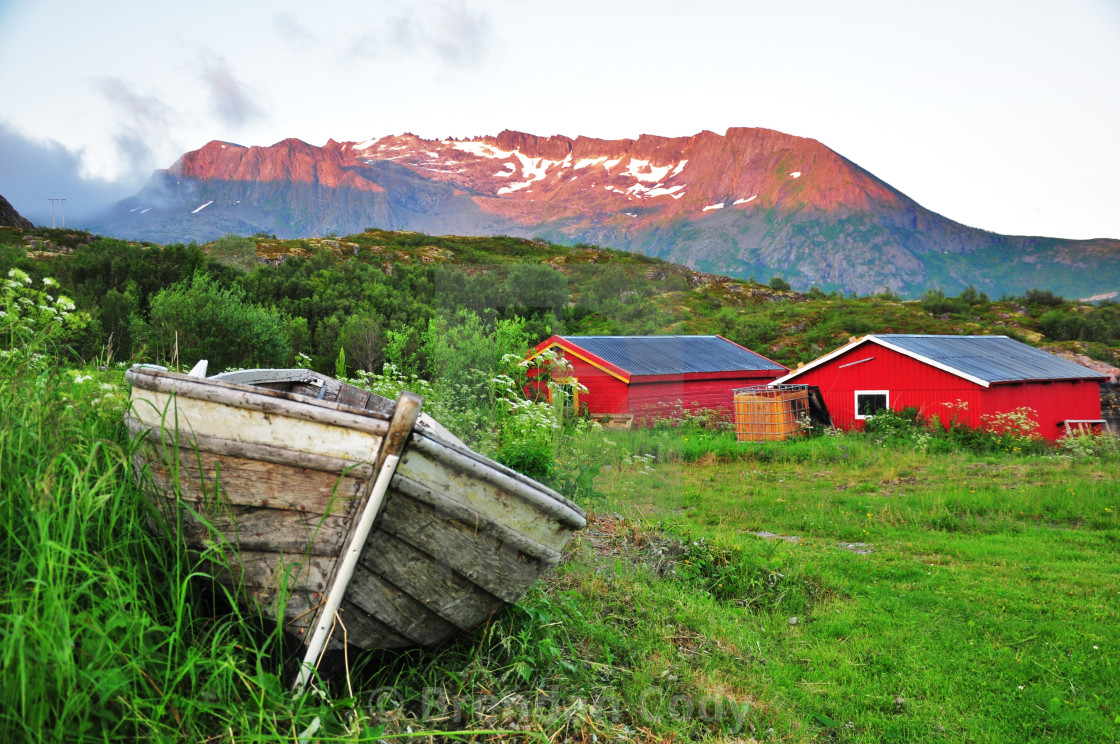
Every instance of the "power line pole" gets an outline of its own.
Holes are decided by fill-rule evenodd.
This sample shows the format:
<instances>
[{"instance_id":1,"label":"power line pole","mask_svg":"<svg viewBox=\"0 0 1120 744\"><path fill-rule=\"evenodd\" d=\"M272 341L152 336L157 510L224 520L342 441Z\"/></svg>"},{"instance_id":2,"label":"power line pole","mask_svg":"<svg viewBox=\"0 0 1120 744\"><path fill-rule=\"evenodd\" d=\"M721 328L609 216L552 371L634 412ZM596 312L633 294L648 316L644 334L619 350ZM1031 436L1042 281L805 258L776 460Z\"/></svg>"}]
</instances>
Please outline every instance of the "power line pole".
<instances>
[{"instance_id":1,"label":"power line pole","mask_svg":"<svg viewBox=\"0 0 1120 744\"><path fill-rule=\"evenodd\" d=\"M65 230L65 198L48 198L47 200L51 202L52 208L52 229L56 229L55 208L55 203L57 202L61 203L62 227Z\"/></svg>"}]
</instances>

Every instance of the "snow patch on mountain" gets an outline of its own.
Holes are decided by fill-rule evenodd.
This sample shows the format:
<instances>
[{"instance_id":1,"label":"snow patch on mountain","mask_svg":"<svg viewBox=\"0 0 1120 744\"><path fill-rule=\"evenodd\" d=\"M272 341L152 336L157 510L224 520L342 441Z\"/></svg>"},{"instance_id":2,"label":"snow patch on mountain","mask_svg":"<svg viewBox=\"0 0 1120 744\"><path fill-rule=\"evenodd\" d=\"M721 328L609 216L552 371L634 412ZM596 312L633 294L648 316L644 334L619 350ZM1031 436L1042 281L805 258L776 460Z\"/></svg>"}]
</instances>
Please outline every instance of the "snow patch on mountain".
<instances>
[{"instance_id":1,"label":"snow patch on mountain","mask_svg":"<svg viewBox=\"0 0 1120 744\"><path fill-rule=\"evenodd\" d=\"M495 159L507 159L515 153L511 151L505 151L484 142L470 141L454 141L451 143L454 148L468 152L477 156Z\"/></svg>"},{"instance_id":2,"label":"snow patch on mountain","mask_svg":"<svg viewBox=\"0 0 1120 744\"><path fill-rule=\"evenodd\" d=\"M529 158L517 150L512 153L521 162L523 175L533 181L544 179L548 169L560 163L562 161L555 161L542 158Z\"/></svg>"},{"instance_id":3,"label":"snow patch on mountain","mask_svg":"<svg viewBox=\"0 0 1120 744\"><path fill-rule=\"evenodd\" d=\"M627 170L623 175L632 177L640 181L659 183L668 173L672 166L667 166L659 167L651 166L649 161L631 158L628 164Z\"/></svg>"},{"instance_id":4,"label":"snow patch on mountain","mask_svg":"<svg viewBox=\"0 0 1120 744\"><path fill-rule=\"evenodd\" d=\"M600 163L606 160L606 156L602 156L597 158L583 158L576 162L573 168L577 170Z\"/></svg>"},{"instance_id":5,"label":"snow patch on mountain","mask_svg":"<svg viewBox=\"0 0 1120 744\"><path fill-rule=\"evenodd\" d=\"M725 207L725 202L714 204L703 207L702 211L706 212L712 210L721 209Z\"/></svg>"},{"instance_id":6,"label":"snow patch on mountain","mask_svg":"<svg viewBox=\"0 0 1120 744\"><path fill-rule=\"evenodd\" d=\"M751 196L747 198L741 198L733 202L733 205L737 205L749 203L757 198L757 194Z\"/></svg>"},{"instance_id":7,"label":"snow patch on mountain","mask_svg":"<svg viewBox=\"0 0 1120 744\"><path fill-rule=\"evenodd\" d=\"M661 196L672 195L684 188L685 188L686 184L681 184L667 188L659 187L650 189L646 194L646 196L651 198Z\"/></svg>"},{"instance_id":8,"label":"snow patch on mountain","mask_svg":"<svg viewBox=\"0 0 1120 744\"><path fill-rule=\"evenodd\" d=\"M512 184L508 186L502 187L497 192L499 195L514 192L525 188L531 185L534 181L534 179L530 179L522 182Z\"/></svg>"},{"instance_id":9,"label":"snow patch on mountain","mask_svg":"<svg viewBox=\"0 0 1120 744\"><path fill-rule=\"evenodd\" d=\"M194 209L191 213L193 214L197 213L201 211L205 208L213 203L213 199L201 205Z\"/></svg>"}]
</instances>

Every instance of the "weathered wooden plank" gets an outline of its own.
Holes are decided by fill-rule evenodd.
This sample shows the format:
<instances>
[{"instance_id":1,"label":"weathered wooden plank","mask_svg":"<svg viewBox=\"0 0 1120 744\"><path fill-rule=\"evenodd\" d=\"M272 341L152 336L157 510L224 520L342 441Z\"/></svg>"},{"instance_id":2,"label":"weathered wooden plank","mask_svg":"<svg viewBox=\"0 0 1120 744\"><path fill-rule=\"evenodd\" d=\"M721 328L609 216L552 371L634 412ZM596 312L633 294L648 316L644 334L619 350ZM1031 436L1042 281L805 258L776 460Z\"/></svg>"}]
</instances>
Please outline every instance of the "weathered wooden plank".
<instances>
[{"instance_id":1,"label":"weathered wooden plank","mask_svg":"<svg viewBox=\"0 0 1120 744\"><path fill-rule=\"evenodd\" d=\"M216 454L228 455L283 465L314 469L339 474L345 472L350 476L364 479L373 476L373 466L367 463L280 447L196 434L177 435L168 430L162 430L126 414L125 421L132 437L143 436L155 446L157 454L167 448L182 447L192 451L196 449Z\"/></svg>"},{"instance_id":2,"label":"weathered wooden plank","mask_svg":"<svg viewBox=\"0 0 1120 744\"><path fill-rule=\"evenodd\" d=\"M233 507L263 507L292 510L314 514L350 515L365 480L337 475L319 470L278 465L254 460L179 449L166 453L172 457L178 452L178 468L164 461L162 457L145 457L144 462L149 465L154 484L165 494L173 493L176 474L182 499L193 502L218 499Z\"/></svg>"},{"instance_id":3,"label":"weathered wooden plank","mask_svg":"<svg viewBox=\"0 0 1120 744\"><path fill-rule=\"evenodd\" d=\"M340 404L357 408L365 408L371 396L371 392L345 383L341 387L337 395L336 401Z\"/></svg>"},{"instance_id":4,"label":"weathered wooden plank","mask_svg":"<svg viewBox=\"0 0 1120 744\"><path fill-rule=\"evenodd\" d=\"M468 504L464 504L456 497L443 491L434 490L425 483L421 483L399 473L393 483L394 489L402 494L432 507L444 517L457 519L473 525L476 531L486 532L526 554L539 559L546 564L553 565L559 562L560 554L558 550L539 543L502 520L502 514L495 516L491 508L488 513L479 511ZM488 506L483 500L481 506ZM548 521L541 517L541 521Z\"/></svg>"},{"instance_id":5,"label":"weathered wooden plank","mask_svg":"<svg viewBox=\"0 0 1120 744\"><path fill-rule=\"evenodd\" d=\"M470 451L447 445L428 437L414 435L398 469L399 476L421 483L431 491L439 493L537 543L558 552L566 542L572 529L583 528L585 520L580 510L563 497L518 473L511 471Z\"/></svg>"},{"instance_id":6,"label":"weathered wooden plank","mask_svg":"<svg viewBox=\"0 0 1120 744\"><path fill-rule=\"evenodd\" d=\"M355 462L372 462L388 426L349 427L346 421L316 421L288 414L256 410L250 407L196 399L134 388L132 395L131 415L151 428L171 432L178 432L179 439L189 441L194 436L227 439L344 459ZM326 410L332 416L348 416L359 421L361 416ZM316 410L308 400L306 410ZM291 400L282 402L296 406Z\"/></svg>"},{"instance_id":7,"label":"weathered wooden plank","mask_svg":"<svg viewBox=\"0 0 1120 744\"><path fill-rule=\"evenodd\" d=\"M395 405L395 401L385 397L371 393L364 406L365 409L371 411L384 415L392 416ZM422 412L421 419L427 418Z\"/></svg>"},{"instance_id":8,"label":"weathered wooden plank","mask_svg":"<svg viewBox=\"0 0 1120 744\"><path fill-rule=\"evenodd\" d=\"M420 603L460 629L471 629L480 624L496 610L503 606L503 601L465 578L431 556L381 530L376 530L366 542L361 561L365 568L394 585L403 589Z\"/></svg>"},{"instance_id":9,"label":"weathered wooden plank","mask_svg":"<svg viewBox=\"0 0 1120 744\"><path fill-rule=\"evenodd\" d=\"M346 600L416 644L423 645L435 645L458 633L458 628L438 616L399 588L359 565L350 581L346 594Z\"/></svg>"},{"instance_id":10,"label":"weathered wooden plank","mask_svg":"<svg viewBox=\"0 0 1120 744\"><path fill-rule=\"evenodd\" d=\"M296 591L282 595L276 588L252 587L245 587L241 597L245 605L258 611L263 615L283 624L285 631L302 638L305 636L315 610L323 601L322 595L314 592ZM285 598L281 608L281 597ZM283 611L283 619L281 620L281 611Z\"/></svg>"},{"instance_id":11,"label":"weathered wooden plank","mask_svg":"<svg viewBox=\"0 0 1120 744\"><path fill-rule=\"evenodd\" d=\"M133 369L127 375L133 386L133 401L140 399L151 400L157 412L169 410L166 405L167 396L174 394L182 398L295 419L343 427L380 436L388 429L388 421L372 412L358 412L335 403L273 390L223 382L209 378L201 380L171 373ZM146 421L151 421L150 416L134 405L134 413ZM138 395L138 391L142 391L153 395Z\"/></svg>"},{"instance_id":12,"label":"weathered wooden plank","mask_svg":"<svg viewBox=\"0 0 1120 744\"><path fill-rule=\"evenodd\" d=\"M274 447L243 441L198 435L179 437L167 430L160 430L130 416L125 416L124 421L132 438L141 437L148 439L154 448L152 452L158 455L169 448L184 448L193 452L197 449L217 455L229 455L281 465L292 465L298 467L306 467L329 473L345 473L350 476L364 478L373 476L373 465L339 457L331 457L284 447Z\"/></svg>"},{"instance_id":13,"label":"weathered wooden plank","mask_svg":"<svg viewBox=\"0 0 1120 744\"><path fill-rule=\"evenodd\" d=\"M354 604L344 599L340 611L342 621L346 624L349 643L360 648L408 648L416 646L416 642L405 637Z\"/></svg>"},{"instance_id":14,"label":"weathered wooden plank","mask_svg":"<svg viewBox=\"0 0 1120 744\"><path fill-rule=\"evenodd\" d=\"M177 505L182 511L182 535L189 547L200 549L210 543L224 541L229 543L234 549L316 555L336 556L348 525L345 517L313 515L287 510L253 507L232 507L207 500L203 500L189 506L201 515L201 520L191 512L185 502ZM164 507L171 510L176 506L175 502L165 499ZM169 524L175 525L173 512L166 515Z\"/></svg>"},{"instance_id":15,"label":"weathered wooden plank","mask_svg":"<svg viewBox=\"0 0 1120 744\"><path fill-rule=\"evenodd\" d=\"M485 590L507 602L517 602L539 575L550 566L485 532L479 532L477 525L450 518L433 507L408 498L398 493L391 493L383 510L379 527L434 558Z\"/></svg>"},{"instance_id":16,"label":"weathered wooden plank","mask_svg":"<svg viewBox=\"0 0 1120 744\"><path fill-rule=\"evenodd\" d=\"M279 589L284 586L289 592L325 592L327 579L336 560L331 556L309 555L308 556L282 553L243 550L225 557L225 565L215 565L215 577L228 586L250 588Z\"/></svg>"}]
</instances>

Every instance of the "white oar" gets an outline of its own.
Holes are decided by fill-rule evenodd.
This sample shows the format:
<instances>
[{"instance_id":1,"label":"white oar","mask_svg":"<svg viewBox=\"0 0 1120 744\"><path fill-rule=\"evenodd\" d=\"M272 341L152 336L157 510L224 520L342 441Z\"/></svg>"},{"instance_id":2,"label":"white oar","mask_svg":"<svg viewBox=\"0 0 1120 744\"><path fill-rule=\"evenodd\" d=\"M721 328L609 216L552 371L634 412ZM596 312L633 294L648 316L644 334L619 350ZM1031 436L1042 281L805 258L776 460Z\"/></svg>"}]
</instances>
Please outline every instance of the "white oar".
<instances>
[{"instance_id":1,"label":"white oar","mask_svg":"<svg viewBox=\"0 0 1120 744\"><path fill-rule=\"evenodd\" d=\"M324 605L319 611L314 632L307 648L301 668L292 688L294 694L300 694L308 682L328 639L335 615L345 594L370 531L384 501L388 488L406 444L418 417L422 399L411 392L402 392L398 398L390 426L379 453L379 468L363 509L346 551L342 556Z\"/></svg>"}]
</instances>

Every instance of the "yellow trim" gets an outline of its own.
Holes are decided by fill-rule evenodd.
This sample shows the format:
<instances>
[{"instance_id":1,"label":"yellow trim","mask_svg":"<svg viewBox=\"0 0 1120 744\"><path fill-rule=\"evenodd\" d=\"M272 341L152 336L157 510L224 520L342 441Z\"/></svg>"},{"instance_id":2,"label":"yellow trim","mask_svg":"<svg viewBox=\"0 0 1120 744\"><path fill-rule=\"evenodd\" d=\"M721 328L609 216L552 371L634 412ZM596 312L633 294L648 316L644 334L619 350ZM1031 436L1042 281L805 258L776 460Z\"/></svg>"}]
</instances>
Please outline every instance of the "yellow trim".
<instances>
[{"instance_id":1,"label":"yellow trim","mask_svg":"<svg viewBox=\"0 0 1120 744\"><path fill-rule=\"evenodd\" d=\"M579 412L579 383L578 378L571 376L570 377L560 378L553 378L553 382L563 385L571 386L572 390L573 407L575 411ZM551 399L551 388L549 388L549 394Z\"/></svg>"},{"instance_id":2,"label":"yellow trim","mask_svg":"<svg viewBox=\"0 0 1120 744\"><path fill-rule=\"evenodd\" d=\"M563 346L558 342L553 342L550 346L535 352L527 358L532 359L549 349L559 347L566 353L571 354L577 358L629 385L630 380L599 364L585 357L569 348Z\"/></svg>"}]
</instances>

